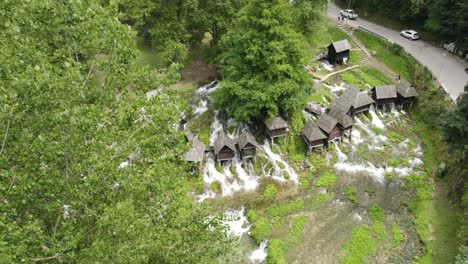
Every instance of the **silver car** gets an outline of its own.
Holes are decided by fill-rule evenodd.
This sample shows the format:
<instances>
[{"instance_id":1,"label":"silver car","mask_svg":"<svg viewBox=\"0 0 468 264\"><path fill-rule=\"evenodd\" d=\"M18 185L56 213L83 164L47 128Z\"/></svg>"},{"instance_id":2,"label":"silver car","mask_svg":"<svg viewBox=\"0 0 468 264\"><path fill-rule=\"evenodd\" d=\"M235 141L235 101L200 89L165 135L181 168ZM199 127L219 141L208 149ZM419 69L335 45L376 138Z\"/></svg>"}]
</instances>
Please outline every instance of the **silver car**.
<instances>
[{"instance_id":1,"label":"silver car","mask_svg":"<svg viewBox=\"0 0 468 264\"><path fill-rule=\"evenodd\" d=\"M400 32L400 35L411 40L416 40L420 38L418 34L419 33L413 30L404 30Z\"/></svg>"},{"instance_id":2,"label":"silver car","mask_svg":"<svg viewBox=\"0 0 468 264\"><path fill-rule=\"evenodd\" d=\"M358 16L353 10L349 9L345 10L341 10L340 13L341 16L346 17L349 19L356 19Z\"/></svg>"}]
</instances>

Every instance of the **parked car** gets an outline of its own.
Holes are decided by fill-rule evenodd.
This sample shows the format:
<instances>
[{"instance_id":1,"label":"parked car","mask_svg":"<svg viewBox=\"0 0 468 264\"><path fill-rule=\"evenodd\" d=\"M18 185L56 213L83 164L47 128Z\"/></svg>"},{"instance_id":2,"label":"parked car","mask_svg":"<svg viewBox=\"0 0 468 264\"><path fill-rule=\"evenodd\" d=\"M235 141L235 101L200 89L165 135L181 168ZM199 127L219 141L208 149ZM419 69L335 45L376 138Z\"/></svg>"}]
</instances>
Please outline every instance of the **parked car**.
<instances>
[{"instance_id":1,"label":"parked car","mask_svg":"<svg viewBox=\"0 0 468 264\"><path fill-rule=\"evenodd\" d=\"M356 19L358 16L353 10L349 9L345 10L341 10L340 12L340 15L349 19Z\"/></svg>"},{"instance_id":2,"label":"parked car","mask_svg":"<svg viewBox=\"0 0 468 264\"><path fill-rule=\"evenodd\" d=\"M419 37L418 32L417 32L413 30L404 30L400 32L400 35L404 37L409 39L410 40L415 40L419 39Z\"/></svg>"}]
</instances>

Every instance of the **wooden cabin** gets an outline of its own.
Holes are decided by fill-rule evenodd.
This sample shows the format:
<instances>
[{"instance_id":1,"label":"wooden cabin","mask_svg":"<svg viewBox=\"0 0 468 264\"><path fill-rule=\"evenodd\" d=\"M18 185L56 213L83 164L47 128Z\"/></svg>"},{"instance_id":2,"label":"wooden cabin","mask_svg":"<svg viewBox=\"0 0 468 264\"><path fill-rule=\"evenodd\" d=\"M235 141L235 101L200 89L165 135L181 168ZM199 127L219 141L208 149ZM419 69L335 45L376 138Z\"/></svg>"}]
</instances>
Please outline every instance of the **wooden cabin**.
<instances>
[{"instance_id":1,"label":"wooden cabin","mask_svg":"<svg viewBox=\"0 0 468 264\"><path fill-rule=\"evenodd\" d=\"M332 108L328 114L336 120L340 126L341 133L342 135L350 133L354 124L354 120L344 111L338 108Z\"/></svg>"},{"instance_id":2,"label":"wooden cabin","mask_svg":"<svg viewBox=\"0 0 468 264\"><path fill-rule=\"evenodd\" d=\"M342 131L339 124L337 120L330 115L325 113L323 113L320 117L317 122L317 126L323 131L329 141L334 139L341 138L342 134Z\"/></svg>"},{"instance_id":3,"label":"wooden cabin","mask_svg":"<svg viewBox=\"0 0 468 264\"><path fill-rule=\"evenodd\" d=\"M395 85L384 85L382 86L377 86L372 88L372 98L375 102L377 106L378 107L382 106L389 105L396 103L397 95L396 89Z\"/></svg>"},{"instance_id":4,"label":"wooden cabin","mask_svg":"<svg viewBox=\"0 0 468 264\"><path fill-rule=\"evenodd\" d=\"M244 159L251 158L255 156L258 145L254 137L251 133L245 131L239 136L238 141L238 146L243 160Z\"/></svg>"},{"instance_id":5,"label":"wooden cabin","mask_svg":"<svg viewBox=\"0 0 468 264\"><path fill-rule=\"evenodd\" d=\"M345 113L347 116L353 117L358 114L368 112L370 107L374 102L372 98L355 86L351 85L350 87L345 90L341 96L333 100L329 108L335 112Z\"/></svg>"},{"instance_id":6,"label":"wooden cabin","mask_svg":"<svg viewBox=\"0 0 468 264\"><path fill-rule=\"evenodd\" d=\"M323 147L326 141L327 137L322 131L322 130L315 125L314 125L312 121L308 120L302 130L302 136L307 146L307 155L310 155L311 152L314 148Z\"/></svg>"},{"instance_id":7,"label":"wooden cabin","mask_svg":"<svg viewBox=\"0 0 468 264\"><path fill-rule=\"evenodd\" d=\"M184 134L185 138L187 141L188 142L192 142L195 137L195 136L192 131L187 129L188 130L185 130Z\"/></svg>"},{"instance_id":8,"label":"wooden cabin","mask_svg":"<svg viewBox=\"0 0 468 264\"><path fill-rule=\"evenodd\" d=\"M269 135L272 139L276 137L286 136L288 132L288 126L286 121L282 118L278 116L278 117L268 119L264 122L267 130L268 135Z\"/></svg>"},{"instance_id":9,"label":"wooden cabin","mask_svg":"<svg viewBox=\"0 0 468 264\"><path fill-rule=\"evenodd\" d=\"M197 163L202 161L204 157L205 150L205 146L195 135L192 139L192 148L186 153L185 158L187 161Z\"/></svg>"},{"instance_id":10,"label":"wooden cabin","mask_svg":"<svg viewBox=\"0 0 468 264\"><path fill-rule=\"evenodd\" d=\"M349 60L349 55L351 47L350 43L345 39L346 40L342 40L334 42L328 46L328 53L327 57L328 61L332 64L341 64L344 62Z\"/></svg>"},{"instance_id":11,"label":"wooden cabin","mask_svg":"<svg viewBox=\"0 0 468 264\"><path fill-rule=\"evenodd\" d=\"M397 101L396 99L397 104L403 106L408 106L409 104L410 108L415 99L418 94L414 87L407 81L403 79L396 85L397 95Z\"/></svg>"},{"instance_id":12,"label":"wooden cabin","mask_svg":"<svg viewBox=\"0 0 468 264\"><path fill-rule=\"evenodd\" d=\"M233 140L223 133L215 140L214 145L214 153L216 157L219 162L232 160L235 156L236 148L234 140Z\"/></svg>"}]
</instances>

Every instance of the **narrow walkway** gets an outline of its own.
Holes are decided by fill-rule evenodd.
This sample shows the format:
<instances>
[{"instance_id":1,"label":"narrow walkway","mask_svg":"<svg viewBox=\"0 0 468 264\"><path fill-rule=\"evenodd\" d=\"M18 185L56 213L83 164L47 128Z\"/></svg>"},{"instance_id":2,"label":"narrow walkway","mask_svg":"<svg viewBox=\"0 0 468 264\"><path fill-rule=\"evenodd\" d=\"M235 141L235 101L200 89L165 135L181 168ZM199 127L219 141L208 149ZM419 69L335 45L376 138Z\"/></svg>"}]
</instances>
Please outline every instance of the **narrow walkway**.
<instances>
[{"instance_id":1,"label":"narrow walkway","mask_svg":"<svg viewBox=\"0 0 468 264\"><path fill-rule=\"evenodd\" d=\"M338 71L332 72L324 76L320 79L320 82L322 82L329 78L330 77L337 74L353 69L358 67L361 65L354 65L349 67L348 67L344 69Z\"/></svg>"}]
</instances>

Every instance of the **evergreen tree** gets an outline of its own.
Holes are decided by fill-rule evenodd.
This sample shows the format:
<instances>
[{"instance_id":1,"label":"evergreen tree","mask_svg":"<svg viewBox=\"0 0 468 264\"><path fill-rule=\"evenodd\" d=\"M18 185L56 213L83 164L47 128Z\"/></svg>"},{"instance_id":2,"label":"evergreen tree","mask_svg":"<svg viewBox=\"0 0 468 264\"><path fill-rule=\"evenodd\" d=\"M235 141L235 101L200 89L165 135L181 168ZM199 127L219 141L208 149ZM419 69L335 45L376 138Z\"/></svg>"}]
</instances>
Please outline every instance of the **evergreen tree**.
<instances>
[{"instance_id":1,"label":"evergreen tree","mask_svg":"<svg viewBox=\"0 0 468 264\"><path fill-rule=\"evenodd\" d=\"M252 0L240 12L233 27L229 30L225 39L225 51L222 55L222 72L223 78L222 87L215 95L215 102L218 107L224 108L229 116L241 121L251 121L277 115L290 116L303 107L306 98L309 79L303 68L299 45L298 34L294 32L291 14L291 6L283 0Z\"/></svg>"}]
</instances>

